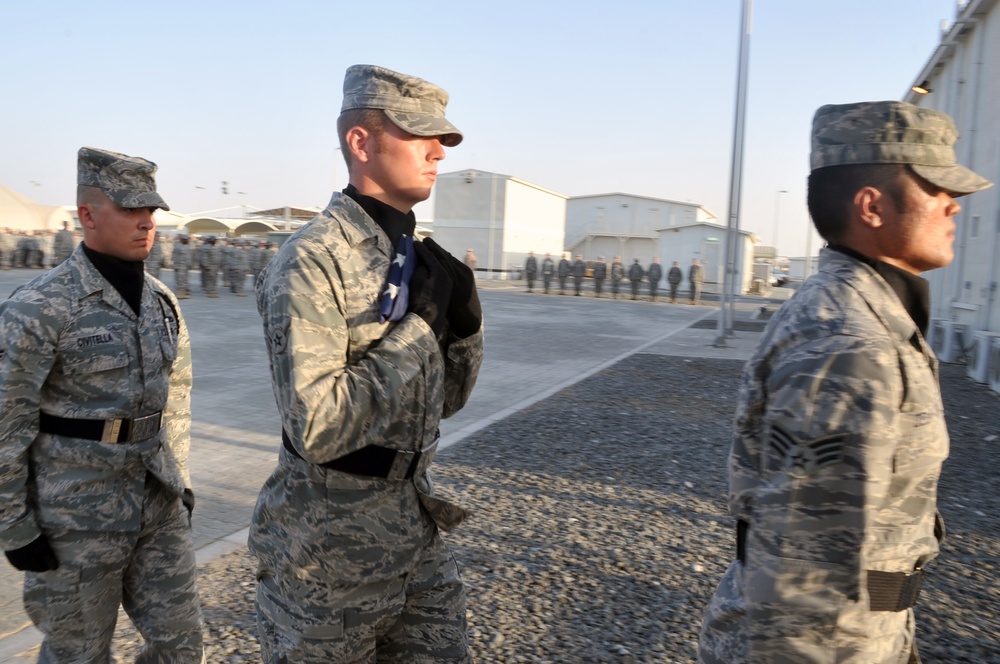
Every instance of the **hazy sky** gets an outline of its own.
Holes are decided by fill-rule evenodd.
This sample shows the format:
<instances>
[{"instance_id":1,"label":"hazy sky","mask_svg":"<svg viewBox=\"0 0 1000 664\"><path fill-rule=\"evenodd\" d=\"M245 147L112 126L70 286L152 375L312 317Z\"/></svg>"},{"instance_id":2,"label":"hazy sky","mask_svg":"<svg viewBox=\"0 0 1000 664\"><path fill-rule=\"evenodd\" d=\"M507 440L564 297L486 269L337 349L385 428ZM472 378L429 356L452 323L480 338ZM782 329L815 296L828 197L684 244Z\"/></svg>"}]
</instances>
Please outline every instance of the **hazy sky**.
<instances>
[{"instance_id":1,"label":"hazy sky","mask_svg":"<svg viewBox=\"0 0 1000 664\"><path fill-rule=\"evenodd\" d=\"M725 223L728 207L741 0L673 0L457 2L188 0L105 2L0 1L0 183L45 204L73 204L76 150L84 144L147 157L159 164L158 189L175 210L186 213L226 206L325 206L334 187L343 188L347 172L336 148L335 121L341 102L344 69L356 63L377 64L435 81L451 94L447 115L466 134L463 144L449 151L441 172L472 168L511 175L569 196L621 192L702 204ZM772 241L776 199L780 199L779 251L802 255L808 218L804 204L811 116L821 104L902 98L939 43L941 20L955 18L955 0L758 0L754 3L741 226ZM433 217L430 203L417 207L418 218ZM229 182L230 196L219 192L222 180Z\"/></svg>"}]
</instances>

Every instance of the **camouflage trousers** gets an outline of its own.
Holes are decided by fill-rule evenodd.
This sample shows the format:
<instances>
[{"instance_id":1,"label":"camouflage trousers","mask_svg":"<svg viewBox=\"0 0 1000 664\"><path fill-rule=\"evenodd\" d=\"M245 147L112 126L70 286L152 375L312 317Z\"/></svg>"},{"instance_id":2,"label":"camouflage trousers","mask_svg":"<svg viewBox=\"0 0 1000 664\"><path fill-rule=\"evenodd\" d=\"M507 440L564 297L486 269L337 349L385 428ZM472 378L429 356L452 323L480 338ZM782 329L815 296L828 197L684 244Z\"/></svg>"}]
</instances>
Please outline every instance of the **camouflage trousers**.
<instances>
[{"instance_id":1,"label":"camouflage trousers","mask_svg":"<svg viewBox=\"0 0 1000 664\"><path fill-rule=\"evenodd\" d=\"M179 297L185 298L190 296L189 269L187 266L175 266L174 270L175 282L175 295Z\"/></svg>"},{"instance_id":2,"label":"camouflage trousers","mask_svg":"<svg viewBox=\"0 0 1000 664\"><path fill-rule=\"evenodd\" d=\"M90 532L55 530L46 533L60 562L59 569L41 573L25 573L24 606L31 619L44 636L38 660L39 664L110 663L110 649L120 606L124 609L146 642L136 662L140 664L197 664L204 661L201 612L196 584L194 551L188 515L180 500L148 474L143 499L142 523L140 532Z\"/></svg>"},{"instance_id":3,"label":"camouflage trousers","mask_svg":"<svg viewBox=\"0 0 1000 664\"><path fill-rule=\"evenodd\" d=\"M692 304L696 304L700 303L701 289L701 284L691 283L690 286L690 301Z\"/></svg>"},{"instance_id":4,"label":"camouflage trousers","mask_svg":"<svg viewBox=\"0 0 1000 664\"><path fill-rule=\"evenodd\" d=\"M243 270L236 268L230 268L230 276L231 292L238 295L245 295L245 288L246 274Z\"/></svg>"},{"instance_id":5,"label":"camouflage trousers","mask_svg":"<svg viewBox=\"0 0 1000 664\"><path fill-rule=\"evenodd\" d=\"M857 604L840 606L832 624L823 625L825 619L810 615L807 606L784 606L753 597L748 591L742 562L732 562L706 609L699 639L698 664L749 664L759 662L832 662L846 661L870 664L920 664L915 638L915 623L912 609L898 612L873 612ZM754 626L749 625L748 614L751 610L755 615Z\"/></svg>"},{"instance_id":6,"label":"camouflage trousers","mask_svg":"<svg viewBox=\"0 0 1000 664\"><path fill-rule=\"evenodd\" d=\"M218 286L218 277L217 270L209 268L203 268L201 271L201 277L202 287L205 293L210 297L217 296Z\"/></svg>"},{"instance_id":7,"label":"camouflage trousers","mask_svg":"<svg viewBox=\"0 0 1000 664\"><path fill-rule=\"evenodd\" d=\"M281 579L269 574L260 577L256 597L258 632L264 664L421 664L472 664L468 651L465 590L455 559L436 532L421 560L413 569L401 571L401 576L391 581L332 589L327 585L319 595L339 594L343 599L336 606L293 603L290 598L316 596L308 589L318 581L283 575Z\"/></svg>"}]
</instances>

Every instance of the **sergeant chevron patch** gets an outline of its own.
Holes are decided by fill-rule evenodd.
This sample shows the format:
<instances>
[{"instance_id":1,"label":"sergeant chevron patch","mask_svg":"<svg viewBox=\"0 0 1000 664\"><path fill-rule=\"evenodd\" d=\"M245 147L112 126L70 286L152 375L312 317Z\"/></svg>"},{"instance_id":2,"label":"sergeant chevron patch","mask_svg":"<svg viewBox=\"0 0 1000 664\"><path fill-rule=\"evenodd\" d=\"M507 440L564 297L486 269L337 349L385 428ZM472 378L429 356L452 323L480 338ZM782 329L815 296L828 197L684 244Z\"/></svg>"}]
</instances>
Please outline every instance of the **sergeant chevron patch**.
<instances>
[{"instance_id":1,"label":"sergeant chevron patch","mask_svg":"<svg viewBox=\"0 0 1000 664\"><path fill-rule=\"evenodd\" d=\"M821 467L835 463L841 459L847 434L834 434L807 441L800 440L793 435L777 425L772 425L768 442L768 469L773 472L784 472L797 479L803 479L812 475Z\"/></svg>"}]
</instances>

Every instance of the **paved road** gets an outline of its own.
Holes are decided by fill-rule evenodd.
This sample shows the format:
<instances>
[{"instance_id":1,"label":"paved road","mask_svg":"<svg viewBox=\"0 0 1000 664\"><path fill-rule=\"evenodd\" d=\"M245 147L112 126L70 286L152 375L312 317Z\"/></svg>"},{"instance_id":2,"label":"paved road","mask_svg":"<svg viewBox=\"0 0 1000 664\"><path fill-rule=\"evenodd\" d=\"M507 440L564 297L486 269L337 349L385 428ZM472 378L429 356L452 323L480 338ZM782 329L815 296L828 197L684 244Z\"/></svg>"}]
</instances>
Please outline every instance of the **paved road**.
<instances>
[{"instance_id":1,"label":"paved road","mask_svg":"<svg viewBox=\"0 0 1000 664\"><path fill-rule=\"evenodd\" d=\"M486 320L486 359L475 391L465 410L442 424L442 444L449 444L637 351L732 357L744 357L753 340L741 339L728 349L712 349L715 331L686 329L692 322L713 314L714 308L567 296L528 294L509 282L487 282L480 289ZM280 427L270 385L260 324L252 295L240 298L226 294L211 300L198 293L181 305L192 336L195 373L190 467L198 503L194 523L194 540L201 560L238 545L261 484L274 466L280 437ZM32 641L32 630L21 631L29 623L21 608L21 575L6 564L0 564L0 662L6 653ZM0 273L0 295L5 296L17 285L41 272L15 269ZM172 285L172 271L163 272L167 283Z\"/></svg>"}]
</instances>

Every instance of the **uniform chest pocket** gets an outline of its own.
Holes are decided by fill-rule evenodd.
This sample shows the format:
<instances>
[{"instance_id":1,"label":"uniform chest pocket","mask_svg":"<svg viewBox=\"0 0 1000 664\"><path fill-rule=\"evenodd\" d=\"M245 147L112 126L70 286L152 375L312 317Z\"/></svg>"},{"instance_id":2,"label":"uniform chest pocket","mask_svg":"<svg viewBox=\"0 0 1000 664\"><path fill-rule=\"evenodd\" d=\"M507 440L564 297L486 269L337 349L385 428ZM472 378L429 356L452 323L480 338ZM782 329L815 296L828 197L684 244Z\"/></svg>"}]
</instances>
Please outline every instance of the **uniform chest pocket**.
<instances>
[{"instance_id":1,"label":"uniform chest pocket","mask_svg":"<svg viewBox=\"0 0 1000 664\"><path fill-rule=\"evenodd\" d=\"M106 342L96 345L80 347L64 351L61 356L64 373L69 374L88 374L111 371L129 366L129 354L126 345L122 343Z\"/></svg>"}]
</instances>

